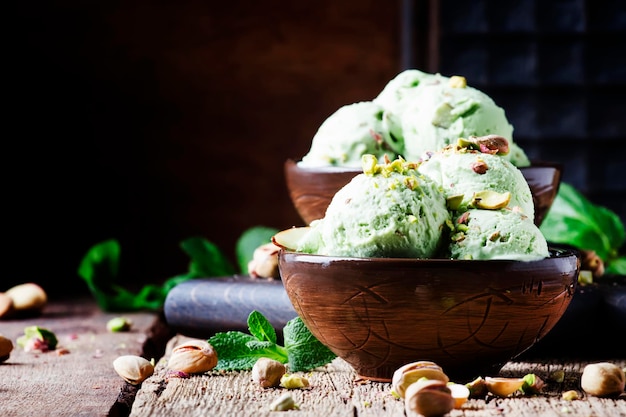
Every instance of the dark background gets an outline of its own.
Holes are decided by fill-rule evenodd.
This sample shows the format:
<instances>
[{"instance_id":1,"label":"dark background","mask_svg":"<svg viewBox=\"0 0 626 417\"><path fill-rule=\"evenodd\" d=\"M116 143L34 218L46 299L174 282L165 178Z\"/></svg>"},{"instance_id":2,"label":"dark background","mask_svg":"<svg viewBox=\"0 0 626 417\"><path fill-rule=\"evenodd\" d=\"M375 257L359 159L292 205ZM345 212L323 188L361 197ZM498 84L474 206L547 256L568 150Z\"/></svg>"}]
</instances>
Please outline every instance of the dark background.
<instances>
[{"instance_id":1,"label":"dark background","mask_svg":"<svg viewBox=\"0 0 626 417\"><path fill-rule=\"evenodd\" d=\"M25 281L39 282L53 295L86 292L86 287L75 272L84 254L94 244L113 237L121 242L124 280L128 286L159 282L187 270L188 258L178 246L182 240L197 235L215 243L234 261L235 240L249 227L263 225L280 229L302 224L288 198L283 177L283 161L305 155L319 123L342 105L373 98L395 74L409 67L467 77L470 84L485 91L507 110L517 141L533 158L563 163L565 178L597 203L612 208L626 221L625 107L626 79L625 47L626 5L619 1L436 1L404 0L381 2L368 0L283 2L279 0L214 2L183 0L176 2L138 0L116 1L50 1L18 2L5 55L7 106L3 159L4 251L0 290Z\"/></svg>"}]
</instances>

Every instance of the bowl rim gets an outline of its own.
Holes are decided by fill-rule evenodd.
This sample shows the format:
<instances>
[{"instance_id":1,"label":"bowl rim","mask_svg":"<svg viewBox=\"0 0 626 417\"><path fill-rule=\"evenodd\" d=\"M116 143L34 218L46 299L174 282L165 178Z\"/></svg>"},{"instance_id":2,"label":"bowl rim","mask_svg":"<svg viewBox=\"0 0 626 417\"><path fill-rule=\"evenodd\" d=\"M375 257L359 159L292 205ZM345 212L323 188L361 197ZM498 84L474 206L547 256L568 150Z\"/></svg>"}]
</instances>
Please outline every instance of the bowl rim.
<instances>
[{"instance_id":1,"label":"bowl rim","mask_svg":"<svg viewBox=\"0 0 626 417\"><path fill-rule=\"evenodd\" d=\"M359 263L384 263L387 265L396 265L400 266L405 265L437 264L452 265L491 265L495 264L510 265L535 265L540 263L551 262L561 259L580 258L580 253L577 249L549 246L550 256L545 258L532 261L510 260L504 259L482 260L474 260L443 258L408 258L356 257L338 256L314 254L293 251L281 248L278 254L279 263L283 260L285 255L301 258L297 262L316 263L344 263L348 262Z\"/></svg>"}]
</instances>

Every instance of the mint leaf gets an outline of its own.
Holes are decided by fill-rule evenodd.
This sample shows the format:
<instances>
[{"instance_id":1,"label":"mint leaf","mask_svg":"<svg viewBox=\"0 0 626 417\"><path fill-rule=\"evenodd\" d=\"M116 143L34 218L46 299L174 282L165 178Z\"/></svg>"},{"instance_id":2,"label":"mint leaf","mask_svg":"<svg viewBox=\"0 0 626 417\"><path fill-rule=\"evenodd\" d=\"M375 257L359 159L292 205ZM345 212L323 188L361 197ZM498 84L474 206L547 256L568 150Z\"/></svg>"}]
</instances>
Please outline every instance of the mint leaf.
<instances>
[{"instance_id":1,"label":"mint leaf","mask_svg":"<svg viewBox=\"0 0 626 417\"><path fill-rule=\"evenodd\" d=\"M251 334L261 341L268 341L272 343L276 343L277 339L275 330L271 324L261 313L257 311L252 311L247 320L248 327Z\"/></svg>"},{"instance_id":2,"label":"mint leaf","mask_svg":"<svg viewBox=\"0 0 626 417\"><path fill-rule=\"evenodd\" d=\"M288 322L283 330L285 341L285 347L288 353L290 371L307 371L326 364L332 361L336 356L332 351L315 338L303 322L300 317L296 317Z\"/></svg>"},{"instance_id":3,"label":"mint leaf","mask_svg":"<svg viewBox=\"0 0 626 417\"><path fill-rule=\"evenodd\" d=\"M271 242L271 237L280 231L274 228L263 226L255 226L245 231L240 237L236 243L236 257L240 272L244 274L248 274L248 263L252 260L254 251L256 249L260 246Z\"/></svg>"},{"instance_id":4,"label":"mint leaf","mask_svg":"<svg viewBox=\"0 0 626 417\"><path fill-rule=\"evenodd\" d=\"M276 344L275 331L267 319L258 311L252 311L248 318L248 325L254 335L233 331L217 333L208 340L218 354L217 370L250 370L259 358L264 357L276 360L282 363L289 363L290 371L307 371L331 362L336 356L316 339L304 325L300 318L296 318L289 321L283 330L285 341L285 347ZM267 330L268 325L273 331Z\"/></svg>"},{"instance_id":5,"label":"mint leaf","mask_svg":"<svg viewBox=\"0 0 626 417\"><path fill-rule=\"evenodd\" d=\"M626 275L626 256L620 256L622 257L612 259L605 269L605 273L609 274L622 275Z\"/></svg>"},{"instance_id":6,"label":"mint leaf","mask_svg":"<svg viewBox=\"0 0 626 417\"><path fill-rule=\"evenodd\" d=\"M561 183L556 197L540 228L545 238L550 242L570 245L582 250L593 250L605 263L606 268L610 268L611 263L619 257L618 253L626 239L626 232L620 219L615 213L604 207L595 205L568 183Z\"/></svg>"},{"instance_id":7,"label":"mint leaf","mask_svg":"<svg viewBox=\"0 0 626 417\"><path fill-rule=\"evenodd\" d=\"M136 294L117 284L120 263L121 249L119 242L115 240L108 240L97 244L90 248L79 265L78 274L83 279L102 310L107 311L157 310L161 308L169 291L180 282L199 277L216 277L234 274L234 268L227 259L214 244L201 238L191 238L181 242L181 247L191 258L188 273L167 279L162 285L148 284L142 287Z\"/></svg>"},{"instance_id":8,"label":"mint leaf","mask_svg":"<svg viewBox=\"0 0 626 417\"><path fill-rule=\"evenodd\" d=\"M266 318L259 312L255 310L249 314L247 321L248 327L252 334L246 334L242 332L231 331L224 333L217 333L207 341L213 346L217 353L218 361L217 369L230 370L244 370L251 369L256 361L261 357L267 357L278 361L282 363L286 363L288 359L287 353L283 347L276 344L276 332Z\"/></svg>"},{"instance_id":9,"label":"mint leaf","mask_svg":"<svg viewBox=\"0 0 626 417\"><path fill-rule=\"evenodd\" d=\"M191 260L187 277L193 278L206 277L217 277L233 275L235 271L234 267L229 262L227 257L222 253L216 245L200 237L194 237L185 240L181 244L182 249L191 257Z\"/></svg>"}]
</instances>

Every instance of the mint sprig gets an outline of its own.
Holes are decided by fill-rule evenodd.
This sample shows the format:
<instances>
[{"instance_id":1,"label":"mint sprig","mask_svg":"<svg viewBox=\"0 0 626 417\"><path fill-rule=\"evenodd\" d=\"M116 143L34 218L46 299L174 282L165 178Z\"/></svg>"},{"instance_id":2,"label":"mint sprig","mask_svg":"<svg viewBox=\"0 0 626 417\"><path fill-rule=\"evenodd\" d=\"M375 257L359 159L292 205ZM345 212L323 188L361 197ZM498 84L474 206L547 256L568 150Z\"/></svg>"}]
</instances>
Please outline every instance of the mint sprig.
<instances>
[{"instance_id":1,"label":"mint sprig","mask_svg":"<svg viewBox=\"0 0 626 417\"><path fill-rule=\"evenodd\" d=\"M217 352L218 362L216 369L221 370L250 370L259 358L264 357L272 359L288 365L291 372L308 371L331 362L337 356L314 337L299 317L289 320L282 331L285 341L285 347L278 344L275 330L267 319L259 312L255 310L250 313L247 322L250 334L234 331L217 333L212 337L208 341Z\"/></svg>"},{"instance_id":2,"label":"mint sprig","mask_svg":"<svg viewBox=\"0 0 626 417\"><path fill-rule=\"evenodd\" d=\"M624 247L626 236L624 226L619 217L613 212L605 207L594 204L572 186L566 183L561 183L556 197L540 228L546 240L552 243L569 245L581 250L593 250L605 263L605 272L611 274L626 274L626 256L620 252Z\"/></svg>"}]
</instances>

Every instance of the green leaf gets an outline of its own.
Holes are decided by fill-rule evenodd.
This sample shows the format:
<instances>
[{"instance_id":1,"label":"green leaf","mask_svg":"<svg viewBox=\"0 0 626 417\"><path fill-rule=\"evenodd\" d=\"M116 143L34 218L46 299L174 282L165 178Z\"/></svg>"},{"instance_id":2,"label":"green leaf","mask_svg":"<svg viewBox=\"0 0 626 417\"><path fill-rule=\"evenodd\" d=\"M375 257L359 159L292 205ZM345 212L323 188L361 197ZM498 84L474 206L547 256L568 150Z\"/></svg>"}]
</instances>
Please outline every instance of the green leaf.
<instances>
[{"instance_id":1,"label":"green leaf","mask_svg":"<svg viewBox=\"0 0 626 417\"><path fill-rule=\"evenodd\" d=\"M300 317L296 317L288 322L283 330L285 341L285 347L288 353L290 370L294 372L299 371L308 371L331 362L336 356L333 352L316 339L303 322Z\"/></svg>"},{"instance_id":2,"label":"green leaf","mask_svg":"<svg viewBox=\"0 0 626 417\"><path fill-rule=\"evenodd\" d=\"M277 339L275 330L271 324L260 312L256 311L252 311L249 315L247 321L250 333L254 336L261 341L268 341L272 343L276 343Z\"/></svg>"},{"instance_id":3,"label":"green leaf","mask_svg":"<svg viewBox=\"0 0 626 417\"><path fill-rule=\"evenodd\" d=\"M275 344L260 341L253 336L242 332L230 331L229 332L217 333L212 337L208 341L213 347L217 353L218 361L216 369L221 370L247 370L251 369L259 358L266 357L285 363L287 362L288 357L282 348Z\"/></svg>"},{"instance_id":4,"label":"green leaf","mask_svg":"<svg viewBox=\"0 0 626 417\"><path fill-rule=\"evenodd\" d=\"M618 258L611 259L608 264L605 265L605 273L607 274L622 275L626 275L626 256L622 256Z\"/></svg>"},{"instance_id":5,"label":"green leaf","mask_svg":"<svg viewBox=\"0 0 626 417\"><path fill-rule=\"evenodd\" d=\"M263 226L255 226L245 231L240 237L236 243L236 256L239 269L242 274L247 274L248 270L248 263L252 260L254 251L256 249L260 246L271 242L271 237L280 231L274 228Z\"/></svg>"},{"instance_id":6,"label":"green leaf","mask_svg":"<svg viewBox=\"0 0 626 417\"><path fill-rule=\"evenodd\" d=\"M191 260L187 276L191 278L208 277L216 277L229 276L235 274L235 269L225 256L216 245L203 238L197 237L185 239L181 244L182 249L190 256Z\"/></svg>"},{"instance_id":7,"label":"green leaf","mask_svg":"<svg viewBox=\"0 0 626 417\"><path fill-rule=\"evenodd\" d=\"M571 245L579 249L592 250L606 263L610 264L611 260L617 256L620 248L624 243L626 236L622 222L616 214L604 207L598 206L592 203L572 186L566 183L561 183L556 197L540 228L545 238L551 243Z\"/></svg>"}]
</instances>

